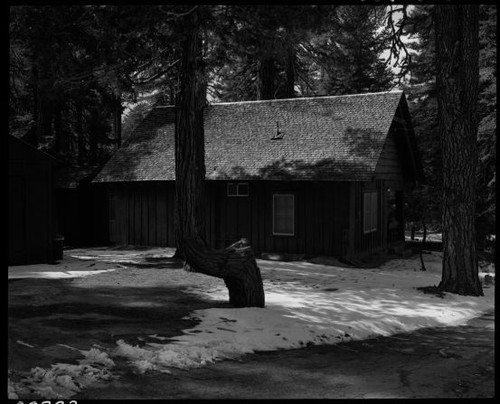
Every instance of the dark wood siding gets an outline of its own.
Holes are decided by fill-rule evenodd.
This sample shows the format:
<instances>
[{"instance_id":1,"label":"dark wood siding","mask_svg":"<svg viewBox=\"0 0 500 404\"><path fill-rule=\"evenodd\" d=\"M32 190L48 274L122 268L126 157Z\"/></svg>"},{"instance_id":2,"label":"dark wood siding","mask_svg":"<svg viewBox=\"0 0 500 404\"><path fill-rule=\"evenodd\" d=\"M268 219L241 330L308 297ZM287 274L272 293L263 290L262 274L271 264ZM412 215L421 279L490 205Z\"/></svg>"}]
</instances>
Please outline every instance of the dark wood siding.
<instances>
[{"instance_id":1,"label":"dark wood siding","mask_svg":"<svg viewBox=\"0 0 500 404\"><path fill-rule=\"evenodd\" d=\"M9 135L9 147L8 158L9 162L8 207L9 219L8 223L9 231L8 247L9 254L8 261L9 265L33 264L38 263L47 263L52 261L54 256L52 251L54 233L53 218L52 159L43 153Z\"/></svg>"},{"instance_id":2,"label":"dark wood siding","mask_svg":"<svg viewBox=\"0 0 500 404\"><path fill-rule=\"evenodd\" d=\"M296 253L310 255L328 255L340 257L358 256L377 251L387 247L388 186L397 187L400 183L396 181L375 180L371 182L308 182L250 181L248 196L227 196L226 181L207 181L206 222L206 238L213 248L223 248L242 238L247 238L256 252ZM115 184L109 185L109 230L111 243L126 245L175 246L174 223L174 182L151 182ZM293 194L295 207L295 232L293 236L273 235L273 197L275 193ZM378 197L377 204L378 214L377 231L363 234L363 192L376 189Z\"/></svg>"},{"instance_id":3,"label":"dark wood siding","mask_svg":"<svg viewBox=\"0 0 500 404\"><path fill-rule=\"evenodd\" d=\"M174 184L167 182L153 182L149 183L117 183L109 185L109 239L112 244L125 245L170 246L175 246L173 222L174 206Z\"/></svg>"},{"instance_id":4,"label":"dark wood siding","mask_svg":"<svg viewBox=\"0 0 500 404\"><path fill-rule=\"evenodd\" d=\"M258 252L271 252L334 255L341 256L345 248L344 232L348 230L349 220L345 213L349 207L349 183L337 182L294 182L260 181L250 182L250 191L248 197L228 197L226 193L225 182L214 182L208 184L215 192L214 198L216 202L215 227L215 239L211 240L214 247L221 248L228 245L242 237L249 239L252 246ZM295 207L295 232L293 236L273 235L272 223L273 197L274 193L293 194Z\"/></svg>"},{"instance_id":5,"label":"dark wood siding","mask_svg":"<svg viewBox=\"0 0 500 404\"><path fill-rule=\"evenodd\" d=\"M243 237L249 239L254 249L258 252L300 253L314 255L343 255L347 249L349 224L349 195L350 185L346 182L299 182L255 181L249 182L249 196L228 197L226 189L227 182L221 181L212 181L207 183L207 210L206 235L209 242L214 248L223 248ZM110 184L110 212L110 241L116 244L124 244L162 246L175 246L174 229L174 184L165 182ZM283 236L273 235L272 223L273 193L286 193L295 195L295 234L291 236Z\"/></svg>"},{"instance_id":6,"label":"dark wood siding","mask_svg":"<svg viewBox=\"0 0 500 404\"><path fill-rule=\"evenodd\" d=\"M398 144L405 141L404 137L404 133L397 129L397 125L393 124L386 139L383 149L378 161L375 172L376 178L381 179L395 181L403 181L403 169L400 154L398 151L398 147L402 148ZM396 135L401 138L397 143L396 139Z\"/></svg>"},{"instance_id":7,"label":"dark wood siding","mask_svg":"<svg viewBox=\"0 0 500 404\"><path fill-rule=\"evenodd\" d=\"M403 192L401 189L402 184L398 181L375 180L371 182L354 182L351 192L351 219L350 234L352 250L346 255L353 256L360 256L379 251L388 247L391 243L404 241L404 232L401 231L404 227L403 206ZM377 231L365 234L363 230L363 193L369 191L376 191L377 191L378 218ZM389 225L388 221L389 217L389 199L390 192L396 193L397 197L396 216L399 223L397 234L389 239Z\"/></svg>"}]
</instances>

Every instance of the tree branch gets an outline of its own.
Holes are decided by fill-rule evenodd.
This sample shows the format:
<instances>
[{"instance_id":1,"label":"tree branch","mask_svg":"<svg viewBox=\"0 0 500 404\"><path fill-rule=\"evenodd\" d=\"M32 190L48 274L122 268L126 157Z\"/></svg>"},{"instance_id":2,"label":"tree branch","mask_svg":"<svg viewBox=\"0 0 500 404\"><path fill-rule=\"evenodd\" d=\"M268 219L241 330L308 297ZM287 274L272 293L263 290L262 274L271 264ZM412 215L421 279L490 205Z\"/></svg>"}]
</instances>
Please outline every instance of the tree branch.
<instances>
[{"instance_id":1,"label":"tree branch","mask_svg":"<svg viewBox=\"0 0 500 404\"><path fill-rule=\"evenodd\" d=\"M131 78L134 76L130 77L126 77L132 84L137 85L142 85L147 84L155 80L165 74L178 64L179 61L180 63L180 59L179 59L174 62L161 71L151 76L144 80L140 81L135 81Z\"/></svg>"},{"instance_id":2,"label":"tree branch","mask_svg":"<svg viewBox=\"0 0 500 404\"><path fill-rule=\"evenodd\" d=\"M397 67L399 65L400 53L398 48L403 50L405 55L401 64L401 67L408 66L411 56L406 47L404 43L401 39L406 22L407 18L407 5L403 5L402 7L394 10L392 4L390 7L391 9L388 13L387 22L392 33L391 38L391 57L393 54L396 58L395 66ZM401 20L396 24L392 15L397 12L402 12L403 16Z\"/></svg>"},{"instance_id":3,"label":"tree branch","mask_svg":"<svg viewBox=\"0 0 500 404\"><path fill-rule=\"evenodd\" d=\"M158 55L150 59L136 68L136 70L132 75L131 77L134 77L141 73L141 71L158 59L162 57L169 49L167 48L165 48L158 53Z\"/></svg>"},{"instance_id":4,"label":"tree branch","mask_svg":"<svg viewBox=\"0 0 500 404\"><path fill-rule=\"evenodd\" d=\"M391 4L387 18L387 22L392 34L390 37L391 43L390 54L385 62L386 66L389 62L392 55L396 58L394 65L396 67L400 67L401 69L398 75L398 83L401 84L402 79L409 71L411 63L411 55L405 45L401 38L403 34L406 23L408 17L407 12L407 5L406 4L398 8L394 8ZM400 21L395 23L393 15L401 11L403 15ZM400 62L401 53L400 53L401 49L404 53L401 63Z\"/></svg>"},{"instance_id":5,"label":"tree branch","mask_svg":"<svg viewBox=\"0 0 500 404\"><path fill-rule=\"evenodd\" d=\"M165 11L161 6L159 8L160 12L168 16L171 16L176 18L180 18L188 15L195 11L195 10L200 6L196 5L188 11L184 13L177 13Z\"/></svg>"}]
</instances>

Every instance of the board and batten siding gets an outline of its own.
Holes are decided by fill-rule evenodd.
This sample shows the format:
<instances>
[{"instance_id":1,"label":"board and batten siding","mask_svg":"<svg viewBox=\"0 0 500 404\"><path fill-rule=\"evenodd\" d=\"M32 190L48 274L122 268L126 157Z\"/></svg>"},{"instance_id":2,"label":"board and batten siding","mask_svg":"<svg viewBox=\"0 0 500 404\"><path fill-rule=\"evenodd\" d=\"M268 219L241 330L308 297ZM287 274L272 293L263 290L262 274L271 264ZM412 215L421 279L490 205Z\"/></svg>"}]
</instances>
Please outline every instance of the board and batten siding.
<instances>
[{"instance_id":1,"label":"board and batten siding","mask_svg":"<svg viewBox=\"0 0 500 404\"><path fill-rule=\"evenodd\" d=\"M352 243L353 249L349 254L353 256L360 256L377 251L386 246L387 218L387 207L386 184L384 180L376 180L372 182L354 182L351 191L353 206L351 213L351 232L353 239ZM377 207L378 211L377 218L377 226L375 231L367 233L364 232L363 223L363 214L364 210L363 203L363 196L365 192L372 192L377 191Z\"/></svg>"},{"instance_id":2,"label":"board and batten siding","mask_svg":"<svg viewBox=\"0 0 500 404\"><path fill-rule=\"evenodd\" d=\"M144 183L139 182L135 183L119 183L109 184L109 236L111 244L125 245L164 246L175 246L174 231L174 183L162 182L156 182Z\"/></svg>"},{"instance_id":3,"label":"board and batten siding","mask_svg":"<svg viewBox=\"0 0 500 404\"><path fill-rule=\"evenodd\" d=\"M395 125L393 125L386 139L375 170L375 178L382 179L389 181L394 181L403 182L403 169L400 155L398 152L398 146L396 142L396 136L404 136L404 134L399 131Z\"/></svg>"},{"instance_id":4,"label":"board and batten siding","mask_svg":"<svg viewBox=\"0 0 500 404\"><path fill-rule=\"evenodd\" d=\"M109 240L111 244L120 245L133 245L171 247L175 247L175 227L174 220L175 186L174 182L160 181L145 182L113 183L108 185L109 217ZM212 226L214 222L212 214L208 214L206 227L207 239L211 239ZM212 211L212 198L210 198L210 189L207 189L207 213Z\"/></svg>"},{"instance_id":5,"label":"board and batten siding","mask_svg":"<svg viewBox=\"0 0 500 404\"><path fill-rule=\"evenodd\" d=\"M249 181L249 195L245 197L228 197L226 191L227 182L212 181L209 184L216 199L214 216L213 237L210 243L217 248L222 248L241 238L247 238L256 252L294 253L334 255L342 256L346 248L345 232L349 227L349 217L345 213L349 208L349 182L310 182L302 181L290 182L268 181ZM273 194L283 194L294 195L295 221L293 235L273 235Z\"/></svg>"},{"instance_id":6,"label":"board and batten siding","mask_svg":"<svg viewBox=\"0 0 500 404\"><path fill-rule=\"evenodd\" d=\"M248 196L227 196L227 181L207 181L206 186L206 239L213 248L224 248L242 238L248 239L255 252L296 253L310 255L327 255L341 257L360 256L388 247L387 237L388 187L398 187L400 182L377 179L371 182L338 182L320 181L316 182L300 181L291 182L271 181L233 181L248 183ZM175 246L174 207L175 182L163 182L114 183L109 186L109 230L111 243L120 245ZM273 194L294 195L294 235L273 235ZM363 231L363 193L377 190L377 230L366 234Z\"/></svg>"},{"instance_id":7,"label":"board and batten siding","mask_svg":"<svg viewBox=\"0 0 500 404\"><path fill-rule=\"evenodd\" d=\"M249 196L227 196L227 181L208 181L206 185L207 202L206 207L206 238L212 247L223 248L242 238L247 238L256 252L302 253L306 254L343 256L347 249L349 222L349 182L307 182L249 181ZM124 245L175 246L174 219L174 182L139 182L137 183L116 183L109 186L109 225L110 240L113 244ZM277 193L294 195L295 215L295 227L293 236L273 235L272 221L273 207L273 196Z\"/></svg>"}]
</instances>

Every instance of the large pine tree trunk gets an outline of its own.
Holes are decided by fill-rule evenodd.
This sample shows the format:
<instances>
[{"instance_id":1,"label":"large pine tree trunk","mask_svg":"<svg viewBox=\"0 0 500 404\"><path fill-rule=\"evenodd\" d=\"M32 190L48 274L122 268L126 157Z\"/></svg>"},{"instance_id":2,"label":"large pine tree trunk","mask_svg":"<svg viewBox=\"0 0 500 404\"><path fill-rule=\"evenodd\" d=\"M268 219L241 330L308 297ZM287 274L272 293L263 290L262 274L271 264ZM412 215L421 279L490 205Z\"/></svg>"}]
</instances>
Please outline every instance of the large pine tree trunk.
<instances>
[{"instance_id":1,"label":"large pine tree trunk","mask_svg":"<svg viewBox=\"0 0 500 404\"><path fill-rule=\"evenodd\" d=\"M286 61L286 73L285 90L284 94L285 98L294 98L295 94L295 58L296 60L295 50L290 40L287 48Z\"/></svg>"},{"instance_id":2,"label":"large pine tree trunk","mask_svg":"<svg viewBox=\"0 0 500 404\"><path fill-rule=\"evenodd\" d=\"M86 145L84 133L84 127L83 106L83 102L81 98L77 97L75 101L76 119L76 130L78 150L78 164L83 165L86 161Z\"/></svg>"},{"instance_id":3,"label":"large pine tree trunk","mask_svg":"<svg viewBox=\"0 0 500 404\"><path fill-rule=\"evenodd\" d=\"M53 138L53 123L54 101L51 95L53 88L53 82L50 76L50 62L40 50L37 50L34 55L34 65L32 70L34 83L36 104L35 107L35 114L34 116L36 124L35 135L35 142L37 146L42 142L46 142Z\"/></svg>"},{"instance_id":4,"label":"large pine tree trunk","mask_svg":"<svg viewBox=\"0 0 500 404\"><path fill-rule=\"evenodd\" d=\"M122 141L122 126L121 122L122 114L123 109L121 101L121 95L113 95L113 120L114 136L117 148L121 147Z\"/></svg>"},{"instance_id":5,"label":"large pine tree trunk","mask_svg":"<svg viewBox=\"0 0 500 404\"><path fill-rule=\"evenodd\" d=\"M271 40L267 39L264 44L261 56L260 56L258 73L257 78L257 99L262 100L274 99L275 95L275 62L274 57L271 50L272 46Z\"/></svg>"},{"instance_id":6,"label":"large pine tree trunk","mask_svg":"<svg viewBox=\"0 0 500 404\"><path fill-rule=\"evenodd\" d=\"M53 101L49 98L48 91L45 86L39 85L37 88L37 96L36 119L36 145L38 146L40 142L46 142L53 137Z\"/></svg>"},{"instance_id":7,"label":"large pine tree trunk","mask_svg":"<svg viewBox=\"0 0 500 404\"><path fill-rule=\"evenodd\" d=\"M200 46L201 40L199 30L200 18L197 10L183 17L182 32L186 35L183 46L183 58L181 72L181 87L177 102L176 131L175 137L176 147L176 232L178 255L184 257L188 266L194 271L224 279L229 292L229 303L239 307L264 307L265 301L261 275L250 247L231 246L223 250L215 250L209 247L205 240L204 193L204 185L205 179L203 109L206 97L205 77Z\"/></svg>"},{"instance_id":8,"label":"large pine tree trunk","mask_svg":"<svg viewBox=\"0 0 500 404\"><path fill-rule=\"evenodd\" d=\"M475 241L475 178L477 163L477 117L479 44L478 39L478 5L437 5L435 11L436 36L438 112L443 154L443 265L442 280L439 286L441 290L464 295L483 295L481 284L479 280Z\"/></svg>"},{"instance_id":9,"label":"large pine tree trunk","mask_svg":"<svg viewBox=\"0 0 500 404\"><path fill-rule=\"evenodd\" d=\"M63 155L67 153L67 146L63 128L62 109L62 103L60 102L55 105L53 113L54 121L54 150L59 154Z\"/></svg>"}]
</instances>

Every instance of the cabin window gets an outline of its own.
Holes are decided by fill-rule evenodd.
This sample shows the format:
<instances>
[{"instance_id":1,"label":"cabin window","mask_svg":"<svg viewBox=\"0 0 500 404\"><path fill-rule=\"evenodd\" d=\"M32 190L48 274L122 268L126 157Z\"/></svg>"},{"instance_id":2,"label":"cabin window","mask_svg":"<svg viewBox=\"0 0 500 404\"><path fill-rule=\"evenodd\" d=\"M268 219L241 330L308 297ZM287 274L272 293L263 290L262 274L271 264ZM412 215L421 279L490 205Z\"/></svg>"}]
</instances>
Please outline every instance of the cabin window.
<instances>
[{"instance_id":1,"label":"cabin window","mask_svg":"<svg viewBox=\"0 0 500 404\"><path fill-rule=\"evenodd\" d=\"M290 194L273 194L273 235L277 235L294 236L294 195Z\"/></svg>"},{"instance_id":2,"label":"cabin window","mask_svg":"<svg viewBox=\"0 0 500 404\"><path fill-rule=\"evenodd\" d=\"M227 196L238 196L242 197L249 196L249 184L247 183L228 183L227 186Z\"/></svg>"},{"instance_id":3,"label":"cabin window","mask_svg":"<svg viewBox=\"0 0 500 404\"><path fill-rule=\"evenodd\" d=\"M377 192L375 191L373 192L365 192L363 195L363 229L365 234L377 231L378 208L377 205Z\"/></svg>"}]
</instances>

